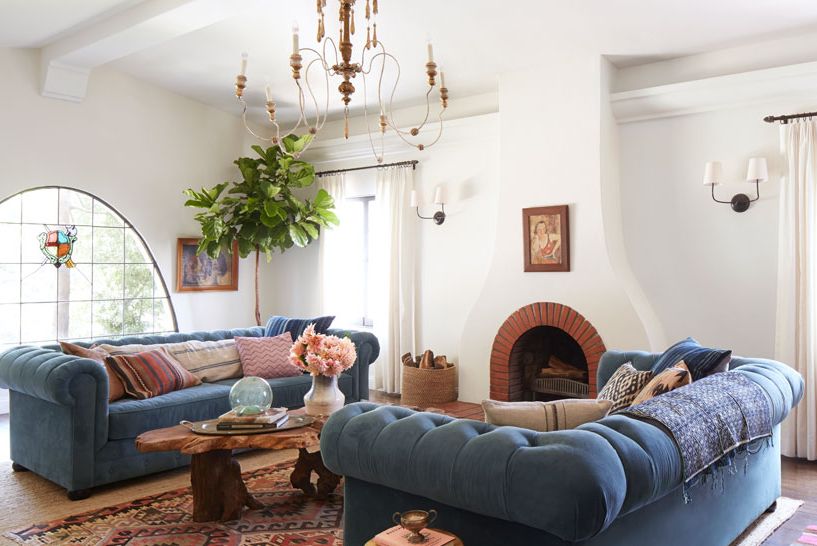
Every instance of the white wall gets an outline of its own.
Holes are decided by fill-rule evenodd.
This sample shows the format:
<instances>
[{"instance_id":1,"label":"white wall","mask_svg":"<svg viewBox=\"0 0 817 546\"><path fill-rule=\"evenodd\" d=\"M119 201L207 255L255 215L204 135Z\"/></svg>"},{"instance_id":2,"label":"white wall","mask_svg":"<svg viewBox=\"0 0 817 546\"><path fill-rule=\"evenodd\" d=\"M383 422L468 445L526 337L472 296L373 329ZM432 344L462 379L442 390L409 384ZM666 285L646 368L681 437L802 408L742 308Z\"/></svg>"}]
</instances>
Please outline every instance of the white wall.
<instances>
[{"instance_id":1,"label":"white wall","mask_svg":"<svg viewBox=\"0 0 817 546\"><path fill-rule=\"evenodd\" d=\"M4 82L0 91L0 199L29 187L44 185L62 185L85 190L105 200L122 213L141 233L152 250L169 287L175 286L176 237L197 236L199 231L191 210L184 208L183 188L207 186L235 177L233 161L243 147L243 132L235 117L115 72L99 69L92 73L87 99L79 104L44 98L39 95L39 52L31 50L0 49L0 71ZM252 265L241 262L239 292L179 294L170 291L181 331L247 326L253 324Z\"/></svg>"},{"instance_id":2,"label":"white wall","mask_svg":"<svg viewBox=\"0 0 817 546\"><path fill-rule=\"evenodd\" d=\"M635 273L661 320L671 342L691 334L703 343L732 349L738 354L773 358L775 321L779 181L785 167L779 152L778 126L762 122L762 118L771 113L813 110L814 102L790 101L623 125L620 129L621 197L627 251ZM732 182L715 188L719 199L728 200L736 193L754 194L754 186L744 182L748 159L753 156L766 156L769 162L771 181L760 185L761 198L746 213L736 214L728 205L713 203L709 188L702 185L703 167L707 160L720 160L724 163L725 179Z\"/></svg>"}]
</instances>

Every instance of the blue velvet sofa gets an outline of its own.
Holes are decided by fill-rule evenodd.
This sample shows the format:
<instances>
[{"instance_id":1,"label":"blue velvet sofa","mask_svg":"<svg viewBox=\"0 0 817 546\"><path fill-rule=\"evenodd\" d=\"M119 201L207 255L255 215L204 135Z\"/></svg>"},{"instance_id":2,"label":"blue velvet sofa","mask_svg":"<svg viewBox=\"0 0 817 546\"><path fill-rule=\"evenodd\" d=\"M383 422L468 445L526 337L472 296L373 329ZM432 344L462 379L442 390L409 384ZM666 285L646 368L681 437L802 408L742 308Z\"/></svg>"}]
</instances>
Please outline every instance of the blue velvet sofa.
<instances>
[{"instance_id":1,"label":"blue velvet sofa","mask_svg":"<svg viewBox=\"0 0 817 546\"><path fill-rule=\"evenodd\" d=\"M91 487L170 469L189 464L189 457L175 452L138 453L134 444L135 437L148 430L176 425L183 419L194 421L214 418L229 410L228 394L235 379L208 383L145 400L123 399L108 404L108 381L104 366L92 360L65 354L55 345L40 347L25 346L12 349L0 355L0 387L10 389L10 431L11 457L16 470L28 469L66 488L71 499L86 498ZM368 367L379 355L379 343L371 333L328 330L332 334L350 336L357 348L358 362L339 377L339 386L349 403L368 398ZM219 340L242 336L264 336L264 327L128 338L98 341L117 345L170 343L191 340ZM304 375L270 380L274 404L293 408L303 406L303 397L311 386L311 376Z\"/></svg>"},{"instance_id":2,"label":"blue velvet sofa","mask_svg":"<svg viewBox=\"0 0 817 546\"><path fill-rule=\"evenodd\" d=\"M803 395L803 378L783 363L734 357L730 373L744 373L762 387L771 399L774 428L773 443L739 461L735 472L722 471L722 480L700 484L689 489L690 502L684 503L680 454L671 436L652 424L616 414L574 430L544 433L513 427L497 427L480 422L368 403L350 404L332 416L322 431L321 450L326 467L345 476L344 543L359 545L390 525L392 512L418 508L438 510L437 526L456 533L465 544L477 546L648 546L726 546L776 501L781 491L779 424ZM637 369L648 370L658 355L639 352L607 352L599 363L598 382L601 389L617 367L631 360Z\"/></svg>"}]
</instances>

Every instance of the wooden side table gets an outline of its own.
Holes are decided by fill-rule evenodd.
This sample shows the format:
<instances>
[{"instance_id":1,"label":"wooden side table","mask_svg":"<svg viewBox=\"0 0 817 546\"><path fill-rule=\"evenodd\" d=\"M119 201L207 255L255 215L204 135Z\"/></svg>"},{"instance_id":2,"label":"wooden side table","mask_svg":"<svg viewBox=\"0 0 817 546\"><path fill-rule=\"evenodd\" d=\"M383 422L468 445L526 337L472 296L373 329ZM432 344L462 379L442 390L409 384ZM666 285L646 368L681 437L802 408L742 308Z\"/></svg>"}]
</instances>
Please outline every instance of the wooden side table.
<instances>
[{"instance_id":1,"label":"wooden side table","mask_svg":"<svg viewBox=\"0 0 817 546\"><path fill-rule=\"evenodd\" d=\"M432 529L444 535L449 536L454 539L453 542L448 543L446 546L464 546L462 541L455 535L449 532L439 529ZM365 546L377 546L373 538L367 542L366 542Z\"/></svg>"}]
</instances>

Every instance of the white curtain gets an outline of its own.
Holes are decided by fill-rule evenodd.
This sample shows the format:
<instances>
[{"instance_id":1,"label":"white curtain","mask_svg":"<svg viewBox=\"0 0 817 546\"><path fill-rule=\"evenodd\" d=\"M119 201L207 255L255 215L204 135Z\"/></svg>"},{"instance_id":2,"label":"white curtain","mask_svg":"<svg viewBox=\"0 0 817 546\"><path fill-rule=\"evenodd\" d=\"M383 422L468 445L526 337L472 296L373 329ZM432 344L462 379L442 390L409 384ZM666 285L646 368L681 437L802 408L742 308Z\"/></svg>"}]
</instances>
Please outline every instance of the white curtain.
<instances>
[{"instance_id":1,"label":"white curtain","mask_svg":"<svg viewBox=\"0 0 817 546\"><path fill-rule=\"evenodd\" d=\"M319 240L319 285L322 313L338 315L345 309L353 308L346 299L348 292L342 287L346 277L337 273L339 267L346 262L344 251L356 243L350 239L354 234L342 228L345 215L347 188L345 172L319 177L318 187L325 190L335 199L335 212L341 220L341 226L333 229L322 229ZM335 321L342 326L344 316Z\"/></svg>"},{"instance_id":2,"label":"white curtain","mask_svg":"<svg viewBox=\"0 0 817 546\"><path fill-rule=\"evenodd\" d=\"M407 352L415 353L415 230L417 222L414 209L409 207L411 192L414 188L413 169L404 167L379 168L377 174L374 207L374 224L372 244L373 276L371 287L372 315L375 333L379 340L381 349L378 363L375 367L373 388L391 393L400 393L401 383L401 355Z\"/></svg>"},{"instance_id":3,"label":"white curtain","mask_svg":"<svg viewBox=\"0 0 817 546\"><path fill-rule=\"evenodd\" d=\"M784 148L788 166L787 175L781 183L779 238L778 299L775 358L790 365L805 377L805 397L783 424L782 453L787 456L817 460L817 344L817 248L817 152L817 122L805 121L782 126L781 144Z\"/></svg>"}]
</instances>

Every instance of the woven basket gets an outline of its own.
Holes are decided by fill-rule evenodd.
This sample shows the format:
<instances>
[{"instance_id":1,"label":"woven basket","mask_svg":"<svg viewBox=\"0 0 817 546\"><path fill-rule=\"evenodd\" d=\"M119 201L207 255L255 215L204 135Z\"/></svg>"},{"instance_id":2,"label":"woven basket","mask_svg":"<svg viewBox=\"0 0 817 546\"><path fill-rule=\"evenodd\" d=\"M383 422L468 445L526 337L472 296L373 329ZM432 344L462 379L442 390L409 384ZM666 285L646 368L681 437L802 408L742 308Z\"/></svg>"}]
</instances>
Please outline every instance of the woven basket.
<instances>
[{"instance_id":1,"label":"woven basket","mask_svg":"<svg viewBox=\"0 0 817 546\"><path fill-rule=\"evenodd\" d=\"M444 369L425 369L408 366L403 366L402 389L401 405L416 406L423 408L454 401L458 398L457 367L453 365Z\"/></svg>"}]
</instances>

